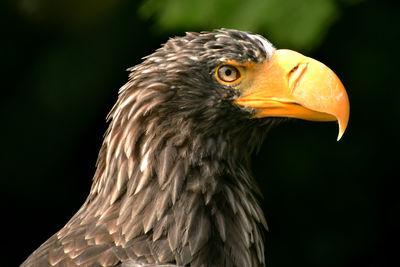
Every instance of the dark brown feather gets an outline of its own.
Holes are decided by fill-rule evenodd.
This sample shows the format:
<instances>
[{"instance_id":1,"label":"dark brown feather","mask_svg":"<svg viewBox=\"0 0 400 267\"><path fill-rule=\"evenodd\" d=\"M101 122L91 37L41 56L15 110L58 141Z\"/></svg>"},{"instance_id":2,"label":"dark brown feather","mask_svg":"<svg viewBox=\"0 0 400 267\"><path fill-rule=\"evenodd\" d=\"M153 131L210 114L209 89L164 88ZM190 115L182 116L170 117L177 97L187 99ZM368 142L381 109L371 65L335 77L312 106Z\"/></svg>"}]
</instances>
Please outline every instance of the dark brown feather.
<instances>
[{"instance_id":1,"label":"dark brown feather","mask_svg":"<svg viewBox=\"0 0 400 267\"><path fill-rule=\"evenodd\" d=\"M261 37L245 32L224 29L215 32L189 33L185 36L169 40L164 46L149 56L140 64L130 69L129 81L120 90L118 100L108 116L109 124L99 156L90 194L81 208L61 230L49 239L30 256L21 266L58 266L79 267L110 266L130 267L139 266L222 266L245 267L265 265L262 229L266 225L264 217L255 197L259 192L249 172L249 154L260 145L266 132L277 123L277 119L251 120L254 111L236 106L233 101L240 93L237 89L218 83L213 74L217 66L225 60L260 63L270 58L273 48L260 41Z\"/></svg>"}]
</instances>

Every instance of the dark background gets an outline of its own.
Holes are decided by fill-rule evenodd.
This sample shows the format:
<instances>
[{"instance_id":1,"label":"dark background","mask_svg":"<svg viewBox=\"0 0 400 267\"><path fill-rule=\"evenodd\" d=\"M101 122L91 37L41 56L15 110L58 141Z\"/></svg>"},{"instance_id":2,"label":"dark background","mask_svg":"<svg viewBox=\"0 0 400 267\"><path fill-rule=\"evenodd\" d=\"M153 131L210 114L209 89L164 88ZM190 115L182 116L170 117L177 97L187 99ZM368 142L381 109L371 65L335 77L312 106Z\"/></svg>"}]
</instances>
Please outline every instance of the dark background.
<instances>
[{"instance_id":1,"label":"dark background","mask_svg":"<svg viewBox=\"0 0 400 267\"><path fill-rule=\"evenodd\" d=\"M155 17L144 18L136 14L141 2L119 0L115 2L102 0L95 3L91 1L56 1L57 7L52 4L32 5L41 1L3 1L0 5L1 40L0 45L1 64L0 131L2 253L0 266L17 266L35 249L63 226L78 209L88 194L95 169L95 163L106 127L105 117L117 98L117 91L127 80L126 68L141 62L141 58L155 50L171 36L183 34L184 29L154 30ZM265 197L262 202L270 228L266 236L267 266L393 266L399 257L400 209L398 180L399 156L400 89L399 84L399 46L400 36L399 1L371 1L348 5L338 3L340 12L323 37L310 49L303 47L302 51L326 64L336 72L347 89L351 105L350 123L341 141L336 142L337 128L334 123L318 123L295 121L279 126L270 133L260 152L254 156L254 173ZM188 30L204 30L196 27Z\"/></svg>"}]
</instances>

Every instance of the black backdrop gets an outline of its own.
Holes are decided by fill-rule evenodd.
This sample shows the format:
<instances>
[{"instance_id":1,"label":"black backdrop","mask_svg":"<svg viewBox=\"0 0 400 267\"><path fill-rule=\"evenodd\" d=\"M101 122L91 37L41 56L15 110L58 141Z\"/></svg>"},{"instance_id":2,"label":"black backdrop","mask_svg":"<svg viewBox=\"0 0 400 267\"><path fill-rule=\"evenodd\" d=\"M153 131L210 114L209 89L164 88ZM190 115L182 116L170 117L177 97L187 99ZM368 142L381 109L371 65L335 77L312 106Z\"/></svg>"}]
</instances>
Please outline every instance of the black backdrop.
<instances>
[{"instance_id":1,"label":"black backdrop","mask_svg":"<svg viewBox=\"0 0 400 267\"><path fill-rule=\"evenodd\" d=\"M252 158L254 173L265 197L262 202L270 228L266 236L268 266L389 266L398 258L399 248L400 203L397 183L399 160L399 144L400 100L398 43L400 39L398 13L400 5L387 1L365 1L358 5L344 8L340 18L329 30L327 37L311 55L331 67L339 76L347 89L351 105L350 123L342 141L336 142L337 128L334 123L317 123L294 121L278 127L270 133L260 152ZM1 39L0 43L1 63L1 95L0 99L1 129L1 193L2 251L1 266L16 266L51 235L61 228L78 209L85 199L90 187L96 159L106 127L105 118L116 99L118 89L128 79L125 69L140 62L142 57L152 52L171 35L183 33L151 34L151 22L138 19L134 14L137 4L125 2L93 25L79 21L74 25L43 23L22 16L11 2L0 3Z\"/></svg>"}]
</instances>

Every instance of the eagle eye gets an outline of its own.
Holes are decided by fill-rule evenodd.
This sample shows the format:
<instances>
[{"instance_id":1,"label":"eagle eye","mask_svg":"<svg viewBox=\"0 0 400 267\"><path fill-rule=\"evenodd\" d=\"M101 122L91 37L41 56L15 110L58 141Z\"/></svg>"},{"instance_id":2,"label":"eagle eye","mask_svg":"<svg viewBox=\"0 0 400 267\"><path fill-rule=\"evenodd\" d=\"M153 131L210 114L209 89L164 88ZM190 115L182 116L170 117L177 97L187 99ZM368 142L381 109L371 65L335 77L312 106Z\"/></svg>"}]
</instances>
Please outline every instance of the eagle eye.
<instances>
[{"instance_id":1,"label":"eagle eye","mask_svg":"<svg viewBox=\"0 0 400 267\"><path fill-rule=\"evenodd\" d=\"M223 82L226 83L230 83L234 82L240 78L240 71L235 67L231 65L222 65L218 67L217 72L217 76L218 80Z\"/></svg>"}]
</instances>

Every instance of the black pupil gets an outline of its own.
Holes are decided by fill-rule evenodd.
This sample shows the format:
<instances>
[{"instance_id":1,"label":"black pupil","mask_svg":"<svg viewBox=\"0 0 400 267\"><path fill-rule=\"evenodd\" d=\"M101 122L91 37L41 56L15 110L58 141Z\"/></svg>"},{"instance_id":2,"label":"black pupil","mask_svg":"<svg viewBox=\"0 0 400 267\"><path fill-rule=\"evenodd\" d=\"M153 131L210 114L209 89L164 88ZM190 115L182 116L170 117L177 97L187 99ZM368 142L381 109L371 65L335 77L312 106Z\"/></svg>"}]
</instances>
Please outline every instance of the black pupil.
<instances>
[{"instance_id":1,"label":"black pupil","mask_svg":"<svg viewBox=\"0 0 400 267\"><path fill-rule=\"evenodd\" d=\"M228 76L230 76L232 74L232 70L230 69L226 69L225 71L225 75Z\"/></svg>"}]
</instances>

